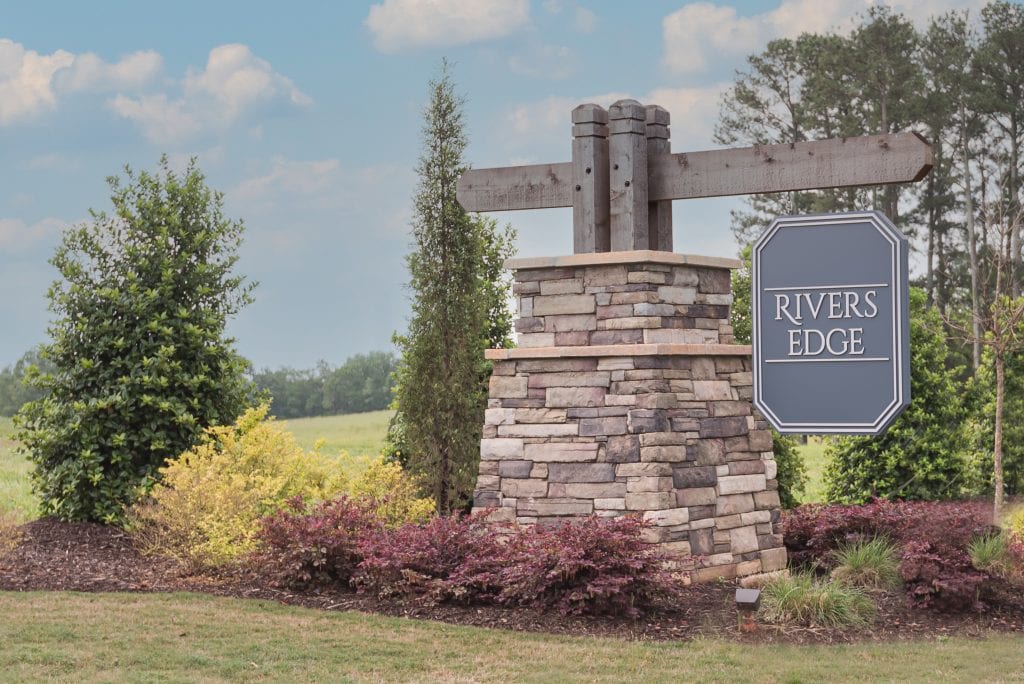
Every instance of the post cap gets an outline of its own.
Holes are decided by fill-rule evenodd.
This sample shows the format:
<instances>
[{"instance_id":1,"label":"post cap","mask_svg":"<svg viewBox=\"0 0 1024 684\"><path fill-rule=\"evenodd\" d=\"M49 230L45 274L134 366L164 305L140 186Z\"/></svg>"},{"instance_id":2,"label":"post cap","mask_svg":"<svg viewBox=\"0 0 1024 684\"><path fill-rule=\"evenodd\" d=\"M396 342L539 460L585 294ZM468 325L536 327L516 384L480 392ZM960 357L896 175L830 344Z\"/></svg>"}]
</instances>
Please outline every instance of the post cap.
<instances>
[{"instance_id":1,"label":"post cap","mask_svg":"<svg viewBox=\"0 0 1024 684\"><path fill-rule=\"evenodd\" d=\"M608 111L609 119L632 119L641 121L645 121L646 117L645 107L635 100L631 99L621 99L612 104Z\"/></svg>"}]
</instances>

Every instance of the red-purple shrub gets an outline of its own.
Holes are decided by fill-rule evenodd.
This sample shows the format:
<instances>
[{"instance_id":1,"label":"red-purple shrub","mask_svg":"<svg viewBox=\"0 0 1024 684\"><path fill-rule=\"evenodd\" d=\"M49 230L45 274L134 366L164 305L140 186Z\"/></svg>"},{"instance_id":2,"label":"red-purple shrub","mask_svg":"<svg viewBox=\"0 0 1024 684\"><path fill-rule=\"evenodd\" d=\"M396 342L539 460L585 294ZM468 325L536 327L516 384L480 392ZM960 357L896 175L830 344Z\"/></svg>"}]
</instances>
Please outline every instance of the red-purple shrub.
<instances>
[{"instance_id":1,"label":"red-purple shrub","mask_svg":"<svg viewBox=\"0 0 1024 684\"><path fill-rule=\"evenodd\" d=\"M645 524L637 517L610 519L593 517L548 528L537 526L520 531L515 542L508 548L508 560L500 574L504 587L499 598L502 603L556 609L564 613L613 613L635 616L658 599L673 596L678 592L679 584L663 567L664 556L642 541L639 535Z\"/></svg>"},{"instance_id":2,"label":"red-purple shrub","mask_svg":"<svg viewBox=\"0 0 1024 684\"><path fill-rule=\"evenodd\" d=\"M354 581L360 591L369 590L382 597L398 595L417 595L435 601L454 601L466 603L494 599L500 591L500 572L510 547L500 539L500 530L483 522L480 516L447 516L434 518L424 525L407 524L393 530L381 530L362 539L359 549L363 557Z\"/></svg>"},{"instance_id":3,"label":"red-purple shrub","mask_svg":"<svg viewBox=\"0 0 1024 684\"><path fill-rule=\"evenodd\" d=\"M901 546L900 572L909 593L919 605L951 610L961 610L978 606L978 597L990 576L973 568L968 550L971 540L991 530L991 510L989 504L978 502L895 502L877 500L861 506L801 506L783 516L783 530L786 546L794 565L828 567L832 560L832 552L842 543L883 534Z\"/></svg>"},{"instance_id":4,"label":"red-purple shrub","mask_svg":"<svg viewBox=\"0 0 1024 684\"><path fill-rule=\"evenodd\" d=\"M257 560L277 584L290 587L304 587L329 584L348 584L362 557L358 543L362 537L375 534L383 526L367 505L342 496L334 500L319 503L310 508L299 498L289 500L286 508L263 519L258 537L262 548L257 554Z\"/></svg>"}]
</instances>

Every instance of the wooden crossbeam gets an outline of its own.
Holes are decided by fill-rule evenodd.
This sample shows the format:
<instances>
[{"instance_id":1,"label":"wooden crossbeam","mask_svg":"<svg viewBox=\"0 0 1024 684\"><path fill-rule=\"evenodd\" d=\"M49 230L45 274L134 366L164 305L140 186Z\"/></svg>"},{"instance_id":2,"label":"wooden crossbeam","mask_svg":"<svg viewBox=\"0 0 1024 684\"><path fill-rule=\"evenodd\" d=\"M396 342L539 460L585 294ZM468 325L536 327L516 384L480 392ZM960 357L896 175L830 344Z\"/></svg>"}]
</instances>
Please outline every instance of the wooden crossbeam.
<instances>
[{"instance_id":1,"label":"wooden crossbeam","mask_svg":"<svg viewBox=\"0 0 1024 684\"><path fill-rule=\"evenodd\" d=\"M655 201L843 187L897 184L921 180L931 169L934 159L930 145L916 133L893 134L683 153L655 155L648 160L648 201ZM573 206L574 189L572 162L526 166L468 170L459 180L457 198L467 211L500 211Z\"/></svg>"}]
</instances>

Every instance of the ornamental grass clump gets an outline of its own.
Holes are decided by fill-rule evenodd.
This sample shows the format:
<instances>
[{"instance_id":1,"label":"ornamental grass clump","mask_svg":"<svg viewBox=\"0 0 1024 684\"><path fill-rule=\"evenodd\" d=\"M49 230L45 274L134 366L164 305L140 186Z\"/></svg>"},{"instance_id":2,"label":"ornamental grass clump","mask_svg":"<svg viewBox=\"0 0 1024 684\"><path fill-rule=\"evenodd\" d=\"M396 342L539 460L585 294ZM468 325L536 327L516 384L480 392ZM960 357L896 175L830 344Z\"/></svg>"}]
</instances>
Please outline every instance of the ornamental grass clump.
<instances>
[{"instance_id":1,"label":"ornamental grass clump","mask_svg":"<svg viewBox=\"0 0 1024 684\"><path fill-rule=\"evenodd\" d=\"M996 576L1005 576L1013 570L1013 560L1011 556L1008 540L1009 535L1005 533L997 533L977 538L969 544L969 552L972 564L975 568Z\"/></svg>"},{"instance_id":2,"label":"ornamental grass clump","mask_svg":"<svg viewBox=\"0 0 1024 684\"><path fill-rule=\"evenodd\" d=\"M885 537L875 537L867 540L856 541L841 545L834 553L835 566L831 573L833 579L870 590L885 590L898 588L902 582L899 571L898 546Z\"/></svg>"},{"instance_id":3,"label":"ornamental grass clump","mask_svg":"<svg viewBox=\"0 0 1024 684\"><path fill-rule=\"evenodd\" d=\"M790 575L774 577L763 587L761 597L761 615L766 621L774 623L837 628L863 627L869 625L876 613L875 603L860 588L841 581L818 580L812 572L796 572Z\"/></svg>"}]
</instances>

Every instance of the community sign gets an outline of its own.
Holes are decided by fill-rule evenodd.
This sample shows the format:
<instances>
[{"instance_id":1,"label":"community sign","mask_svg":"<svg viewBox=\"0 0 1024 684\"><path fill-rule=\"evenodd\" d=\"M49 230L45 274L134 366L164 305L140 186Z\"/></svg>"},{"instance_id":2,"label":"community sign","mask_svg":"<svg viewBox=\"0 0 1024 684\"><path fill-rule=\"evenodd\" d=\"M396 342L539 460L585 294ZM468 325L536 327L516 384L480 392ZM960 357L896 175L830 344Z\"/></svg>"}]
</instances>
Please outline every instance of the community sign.
<instances>
[{"instance_id":1,"label":"community sign","mask_svg":"<svg viewBox=\"0 0 1024 684\"><path fill-rule=\"evenodd\" d=\"M775 220L755 244L752 255L752 289L753 403L780 433L880 434L910 403L910 389L907 240L883 214L874 211L836 214L782 217Z\"/></svg>"}]
</instances>

